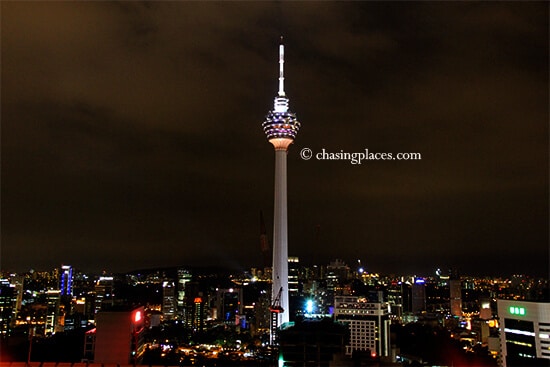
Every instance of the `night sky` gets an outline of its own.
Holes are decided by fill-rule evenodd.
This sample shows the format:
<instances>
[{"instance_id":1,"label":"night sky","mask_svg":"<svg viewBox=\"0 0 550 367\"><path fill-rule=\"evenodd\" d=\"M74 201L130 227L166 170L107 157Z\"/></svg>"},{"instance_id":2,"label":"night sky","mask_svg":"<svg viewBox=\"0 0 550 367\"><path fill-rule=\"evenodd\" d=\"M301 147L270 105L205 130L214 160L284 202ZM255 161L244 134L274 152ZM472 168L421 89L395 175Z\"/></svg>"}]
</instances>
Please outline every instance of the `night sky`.
<instances>
[{"instance_id":1,"label":"night sky","mask_svg":"<svg viewBox=\"0 0 550 367\"><path fill-rule=\"evenodd\" d=\"M549 5L545 2L278 2L5 2L1 2L1 184L2 270L47 270L67 263L85 271L127 271L141 268L186 265L212 265L240 269L261 265L259 211L263 211L271 242L273 215L274 153L260 126L277 92L279 36L285 36L285 88L302 127L288 154L289 255L298 255L303 263L325 263L338 257L353 265L360 258L369 272L433 274L436 268L457 268L464 274L548 274L548 205ZM316 152L419 152L421 161L368 161L356 166L347 161L302 160L299 152L306 147Z\"/></svg>"}]
</instances>

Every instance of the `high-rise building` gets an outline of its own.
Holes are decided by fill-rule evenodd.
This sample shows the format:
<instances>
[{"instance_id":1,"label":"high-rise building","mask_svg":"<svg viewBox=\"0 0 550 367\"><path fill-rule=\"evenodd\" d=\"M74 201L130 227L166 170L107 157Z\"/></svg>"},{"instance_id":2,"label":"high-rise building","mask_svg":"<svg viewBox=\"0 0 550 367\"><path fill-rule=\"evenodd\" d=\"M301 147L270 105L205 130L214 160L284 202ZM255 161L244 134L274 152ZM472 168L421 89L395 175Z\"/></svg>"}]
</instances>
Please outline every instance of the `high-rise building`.
<instances>
[{"instance_id":1,"label":"high-rise building","mask_svg":"<svg viewBox=\"0 0 550 367\"><path fill-rule=\"evenodd\" d=\"M451 274L449 282L450 296L450 307L452 316L461 317L462 315L462 283L460 277L456 271L451 271Z\"/></svg>"},{"instance_id":2,"label":"high-rise building","mask_svg":"<svg viewBox=\"0 0 550 367\"><path fill-rule=\"evenodd\" d=\"M487 320L491 319L493 316L491 306L491 299L486 297L481 297L479 302L480 304L480 316L479 314L480 319Z\"/></svg>"},{"instance_id":3,"label":"high-rise building","mask_svg":"<svg viewBox=\"0 0 550 367\"><path fill-rule=\"evenodd\" d=\"M355 352L370 352L372 357L390 356L391 352L390 345L390 307L388 303L376 302L368 302L366 298L362 298L354 296L336 296L335 301L334 316L336 321L344 323L348 325L350 333L350 339L349 344L345 346L345 354L350 356Z\"/></svg>"},{"instance_id":4,"label":"high-rise building","mask_svg":"<svg viewBox=\"0 0 550 367\"><path fill-rule=\"evenodd\" d=\"M177 290L177 301L178 311L183 320L185 319L186 299L186 284L192 280L192 275L190 271L183 268L177 270L178 277Z\"/></svg>"},{"instance_id":5,"label":"high-rise building","mask_svg":"<svg viewBox=\"0 0 550 367\"><path fill-rule=\"evenodd\" d=\"M299 266L300 266L298 257L288 257L288 268L289 272L288 276L289 288L289 296L292 297L298 296L300 292L299 285L300 285L299 278Z\"/></svg>"},{"instance_id":6,"label":"high-rise building","mask_svg":"<svg viewBox=\"0 0 550 367\"><path fill-rule=\"evenodd\" d=\"M267 291L262 291L259 296L258 300L254 305L254 316L251 328L251 334L261 335L269 330L270 322L269 308L271 300L270 296Z\"/></svg>"},{"instance_id":7,"label":"high-rise building","mask_svg":"<svg viewBox=\"0 0 550 367\"><path fill-rule=\"evenodd\" d=\"M400 321L403 314L404 307L403 306L403 299L404 299L402 291L403 284L400 281L394 280L388 284L387 290L387 300L390 305L391 309L391 313L395 320Z\"/></svg>"},{"instance_id":8,"label":"high-rise building","mask_svg":"<svg viewBox=\"0 0 550 367\"><path fill-rule=\"evenodd\" d=\"M415 278L414 283L412 286L412 313L418 313L426 310L426 289L425 280L422 278Z\"/></svg>"},{"instance_id":9,"label":"high-rise building","mask_svg":"<svg viewBox=\"0 0 550 367\"><path fill-rule=\"evenodd\" d=\"M165 320L171 320L175 317L176 313L176 306L177 302L176 298L175 285L173 281L166 280L168 281L163 281L163 300L162 309L163 315Z\"/></svg>"},{"instance_id":10,"label":"high-rise building","mask_svg":"<svg viewBox=\"0 0 550 367\"><path fill-rule=\"evenodd\" d=\"M508 300L499 300L497 302L497 310L499 319L500 331L501 356L500 361L502 367L512 367L541 366L550 364L550 303L546 302L532 302Z\"/></svg>"},{"instance_id":11,"label":"high-rise building","mask_svg":"<svg viewBox=\"0 0 550 367\"><path fill-rule=\"evenodd\" d=\"M262 127L269 141L275 148L275 179L274 202L274 215L272 285L272 303L281 305L275 319L277 326L289 322L288 260L287 207L287 156L288 148L293 142L301 125L297 120L295 114L289 111L289 101L284 90L284 44L279 44L279 91L274 100L274 108L267 115Z\"/></svg>"},{"instance_id":12,"label":"high-rise building","mask_svg":"<svg viewBox=\"0 0 550 367\"><path fill-rule=\"evenodd\" d=\"M17 300L16 287L10 283L7 279L0 279L0 336L4 337L9 335L11 328L15 321L16 307Z\"/></svg>"},{"instance_id":13,"label":"high-rise building","mask_svg":"<svg viewBox=\"0 0 550 367\"><path fill-rule=\"evenodd\" d=\"M114 278L111 276L101 276L96 283L94 288L95 294L95 314L107 306L112 306L114 303Z\"/></svg>"},{"instance_id":14,"label":"high-rise building","mask_svg":"<svg viewBox=\"0 0 550 367\"><path fill-rule=\"evenodd\" d=\"M15 311L16 311L15 316L16 317L18 312L21 310L22 302L23 298L24 288L25 277L22 275L14 275L10 277L10 284L15 287L16 296L16 300Z\"/></svg>"},{"instance_id":15,"label":"high-rise building","mask_svg":"<svg viewBox=\"0 0 550 367\"><path fill-rule=\"evenodd\" d=\"M200 288L198 281L191 281L186 284L186 303L185 322L188 328L189 328L195 332L199 331L204 331L206 324L206 307L208 303L208 296Z\"/></svg>"},{"instance_id":16,"label":"high-rise building","mask_svg":"<svg viewBox=\"0 0 550 367\"><path fill-rule=\"evenodd\" d=\"M336 285L341 282L347 281L350 277L350 267L341 259L335 259L328 264L326 268L326 274L327 281L330 281Z\"/></svg>"},{"instance_id":17,"label":"high-rise building","mask_svg":"<svg viewBox=\"0 0 550 367\"><path fill-rule=\"evenodd\" d=\"M71 266L67 265L62 265L60 275L60 287L61 296L72 296L73 294L73 269Z\"/></svg>"},{"instance_id":18,"label":"high-rise building","mask_svg":"<svg viewBox=\"0 0 550 367\"><path fill-rule=\"evenodd\" d=\"M48 290L46 293L47 307L47 311L45 329L45 335L49 335L54 334L58 331L59 316L60 308L60 290Z\"/></svg>"},{"instance_id":19,"label":"high-rise building","mask_svg":"<svg viewBox=\"0 0 550 367\"><path fill-rule=\"evenodd\" d=\"M216 302L217 318L227 324L232 325L238 324L240 321L240 317L244 316L243 313L243 293L242 288L232 288L228 289L217 289Z\"/></svg>"},{"instance_id":20,"label":"high-rise building","mask_svg":"<svg viewBox=\"0 0 550 367\"><path fill-rule=\"evenodd\" d=\"M143 306L131 309L125 309L106 311L100 311L96 316L96 324L95 343L90 343L94 348L94 362L101 364L139 364L145 350L145 344L143 339L145 320L145 315Z\"/></svg>"}]
</instances>

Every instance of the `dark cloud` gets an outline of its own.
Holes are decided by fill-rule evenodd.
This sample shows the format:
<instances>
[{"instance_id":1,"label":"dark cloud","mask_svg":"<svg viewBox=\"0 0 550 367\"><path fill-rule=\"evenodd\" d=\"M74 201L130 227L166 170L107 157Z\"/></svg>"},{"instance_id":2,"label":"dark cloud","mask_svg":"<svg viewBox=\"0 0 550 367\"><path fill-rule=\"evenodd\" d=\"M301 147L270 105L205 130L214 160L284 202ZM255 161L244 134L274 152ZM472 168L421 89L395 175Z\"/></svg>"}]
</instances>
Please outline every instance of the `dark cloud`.
<instances>
[{"instance_id":1,"label":"dark cloud","mask_svg":"<svg viewBox=\"0 0 550 367\"><path fill-rule=\"evenodd\" d=\"M289 153L289 249L307 262L361 258L370 269L391 272L421 272L452 265L470 272L548 272L548 7L543 3L449 3L153 2L3 2L2 13L2 269L48 268L67 262L84 269L126 270L139 267L200 263L244 267L259 264L259 210L270 220L273 196L273 153L260 127L277 89L277 44L280 33L286 37L286 91L303 127ZM303 161L298 154L303 147L330 151L421 152L422 161L370 161L357 166L343 161Z\"/></svg>"}]
</instances>

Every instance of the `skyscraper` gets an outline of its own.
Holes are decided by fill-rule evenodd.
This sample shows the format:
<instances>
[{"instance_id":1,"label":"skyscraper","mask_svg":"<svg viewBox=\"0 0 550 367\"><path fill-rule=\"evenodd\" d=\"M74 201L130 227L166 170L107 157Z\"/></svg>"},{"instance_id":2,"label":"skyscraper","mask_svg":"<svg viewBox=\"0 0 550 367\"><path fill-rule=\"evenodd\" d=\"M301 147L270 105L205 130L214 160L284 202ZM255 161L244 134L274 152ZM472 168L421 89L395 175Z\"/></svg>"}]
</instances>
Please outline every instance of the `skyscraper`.
<instances>
[{"instance_id":1,"label":"skyscraper","mask_svg":"<svg viewBox=\"0 0 550 367\"><path fill-rule=\"evenodd\" d=\"M183 268L177 270L178 277L177 290L177 300L178 312L181 317L185 320L186 298L186 284L193 279L190 271Z\"/></svg>"},{"instance_id":2,"label":"skyscraper","mask_svg":"<svg viewBox=\"0 0 550 367\"><path fill-rule=\"evenodd\" d=\"M163 315L165 320L172 320L176 316L177 300L176 296L175 285L173 281L169 280L165 280L163 283L163 304L162 309Z\"/></svg>"},{"instance_id":3,"label":"skyscraper","mask_svg":"<svg viewBox=\"0 0 550 367\"><path fill-rule=\"evenodd\" d=\"M426 310L426 289L425 280L422 278L415 278L414 284L412 286L412 313L418 313Z\"/></svg>"},{"instance_id":4,"label":"skyscraper","mask_svg":"<svg viewBox=\"0 0 550 367\"><path fill-rule=\"evenodd\" d=\"M17 294L15 286L11 284L7 279L0 279L0 336L3 337L8 336L12 327L15 323L14 317L16 313Z\"/></svg>"},{"instance_id":5,"label":"skyscraper","mask_svg":"<svg viewBox=\"0 0 550 367\"><path fill-rule=\"evenodd\" d=\"M460 277L457 272L453 270L451 273L449 284L450 290L450 301L451 315L459 317L463 316L462 315L462 285Z\"/></svg>"},{"instance_id":6,"label":"skyscraper","mask_svg":"<svg viewBox=\"0 0 550 367\"><path fill-rule=\"evenodd\" d=\"M262 126L269 141L275 148L275 175L274 208L273 254L272 279L272 303L279 303L283 311L278 313L277 326L289 321L288 258L287 227L287 181L286 177L287 167L287 154L289 145L293 142L301 125L297 120L295 114L289 111L289 100L286 96L284 89L284 46L281 38L281 43L279 47L279 91L274 100L274 109L268 113Z\"/></svg>"},{"instance_id":7,"label":"skyscraper","mask_svg":"<svg viewBox=\"0 0 550 367\"><path fill-rule=\"evenodd\" d=\"M67 265L63 265L61 268L60 283L60 287L61 295L64 296L72 296L73 278L73 269L71 266Z\"/></svg>"}]
</instances>

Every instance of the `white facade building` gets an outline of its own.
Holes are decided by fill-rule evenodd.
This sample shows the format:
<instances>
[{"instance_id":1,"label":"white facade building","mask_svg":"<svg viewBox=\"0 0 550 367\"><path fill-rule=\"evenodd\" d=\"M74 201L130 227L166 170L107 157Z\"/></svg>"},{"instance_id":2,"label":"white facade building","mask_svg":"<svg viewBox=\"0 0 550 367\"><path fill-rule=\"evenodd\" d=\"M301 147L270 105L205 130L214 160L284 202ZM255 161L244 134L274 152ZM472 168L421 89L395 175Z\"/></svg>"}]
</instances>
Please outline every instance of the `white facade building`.
<instances>
[{"instance_id":1,"label":"white facade building","mask_svg":"<svg viewBox=\"0 0 550 367\"><path fill-rule=\"evenodd\" d=\"M546 302L535 302L504 300L497 300L497 309L500 322L501 366L505 367L534 365L546 359L550 365L550 303Z\"/></svg>"},{"instance_id":2,"label":"white facade building","mask_svg":"<svg viewBox=\"0 0 550 367\"><path fill-rule=\"evenodd\" d=\"M389 303L369 302L364 298L352 296L337 296L335 299L335 305L334 312L335 320L347 324L350 331L350 343L346 347L346 355L351 356L354 351L359 351L364 352L368 350L373 357L390 355L390 308Z\"/></svg>"}]
</instances>

